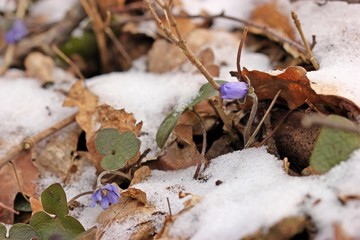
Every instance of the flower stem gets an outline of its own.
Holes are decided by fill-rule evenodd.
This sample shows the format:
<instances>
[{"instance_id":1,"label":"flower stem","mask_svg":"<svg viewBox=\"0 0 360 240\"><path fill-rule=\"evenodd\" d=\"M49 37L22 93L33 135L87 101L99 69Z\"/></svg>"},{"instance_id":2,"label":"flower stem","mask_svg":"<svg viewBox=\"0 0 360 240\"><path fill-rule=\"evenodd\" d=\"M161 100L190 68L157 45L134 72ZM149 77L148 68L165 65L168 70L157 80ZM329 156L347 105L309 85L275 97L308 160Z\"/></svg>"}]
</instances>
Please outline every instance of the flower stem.
<instances>
[{"instance_id":1,"label":"flower stem","mask_svg":"<svg viewBox=\"0 0 360 240\"><path fill-rule=\"evenodd\" d=\"M100 173L97 179L97 187L103 186L102 185L101 180L103 176L107 175L108 174L112 174L120 176L130 181L131 181L131 179L129 175L119 171L111 170L106 170L108 171L104 171Z\"/></svg>"}]
</instances>

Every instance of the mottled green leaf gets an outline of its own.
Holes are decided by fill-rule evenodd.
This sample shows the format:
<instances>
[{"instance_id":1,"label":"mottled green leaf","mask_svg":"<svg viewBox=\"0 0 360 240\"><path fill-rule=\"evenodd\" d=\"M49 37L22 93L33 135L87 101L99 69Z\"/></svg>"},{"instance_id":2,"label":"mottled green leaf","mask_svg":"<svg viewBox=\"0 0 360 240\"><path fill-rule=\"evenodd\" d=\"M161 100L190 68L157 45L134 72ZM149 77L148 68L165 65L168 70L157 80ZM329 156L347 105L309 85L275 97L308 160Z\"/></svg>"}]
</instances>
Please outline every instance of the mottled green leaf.
<instances>
[{"instance_id":1,"label":"mottled green leaf","mask_svg":"<svg viewBox=\"0 0 360 240\"><path fill-rule=\"evenodd\" d=\"M9 231L9 238L6 239L13 240L30 240L28 239L35 240L40 240L40 236L39 235L33 227L27 224L21 223L19 223L12 226Z\"/></svg>"},{"instance_id":2,"label":"mottled green leaf","mask_svg":"<svg viewBox=\"0 0 360 240\"><path fill-rule=\"evenodd\" d=\"M41 211L34 214L30 220L30 224L38 233L42 239L60 239L65 240L70 239L75 239L81 235L85 230L81 224L74 218L70 216L66 216L62 218L57 217L53 218L44 212Z\"/></svg>"},{"instance_id":3,"label":"mottled green leaf","mask_svg":"<svg viewBox=\"0 0 360 240\"><path fill-rule=\"evenodd\" d=\"M5 226L5 225L0 223L0 240L5 239L7 231L6 227Z\"/></svg>"},{"instance_id":4,"label":"mottled green leaf","mask_svg":"<svg viewBox=\"0 0 360 240\"><path fill-rule=\"evenodd\" d=\"M95 143L95 147L98 152L103 155L112 154L114 153L116 148L119 143L119 140L120 134L118 130L114 128L103 128L105 129L100 129L96 136Z\"/></svg>"},{"instance_id":5,"label":"mottled green leaf","mask_svg":"<svg viewBox=\"0 0 360 240\"><path fill-rule=\"evenodd\" d=\"M352 152L360 147L360 137L358 134L338 129L326 127L323 127L315 143L313 151L311 155L310 161L310 165L314 170L319 172L324 173L328 171L333 167L342 161L347 160ZM354 123L347 119L343 117L335 115L331 115L327 117L335 123L340 124L344 126L348 125L350 126L354 126Z\"/></svg>"},{"instance_id":6,"label":"mottled green leaf","mask_svg":"<svg viewBox=\"0 0 360 240\"><path fill-rule=\"evenodd\" d=\"M41 197L42 204L45 211L51 214L54 214L60 217L63 217L69 213L66 196L65 192L62 187L59 183L55 183L55 184L50 185L47 189L42 192Z\"/></svg>"},{"instance_id":7,"label":"mottled green leaf","mask_svg":"<svg viewBox=\"0 0 360 240\"><path fill-rule=\"evenodd\" d=\"M120 153L116 153L112 155L110 154L105 156L100 163L102 168L106 170L116 170L121 168L125 166L127 162L127 159Z\"/></svg>"},{"instance_id":8,"label":"mottled green leaf","mask_svg":"<svg viewBox=\"0 0 360 240\"><path fill-rule=\"evenodd\" d=\"M118 153L124 156L126 160L128 160L134 157L138 152L140 148L141 142L134 133L129 131L130 132L127 132L121 133L118 139L119 144L116 147L116 153Z\"/></svg>"},{"instance_id":9,"label":"mottled green leaf","mask_svg":"<svg viewBox=\"0 0 360 240\"><path fill-rule=\"evenodd\" d=\"M193 107L201 101L217 95L219 93L208 83L203 85L200 89L198 94L181 110L179 111L174 111L172 112L164 119L159 128L156 135L156 140L157 144L160 148L164 147L165 144L172 131L176 125L178 120L181 115L187 108L191 108ZM217 81L217 83L221 84L226 83L226 81Z\"/></svg>"},{"instance_id":10,"label":"mottled green leaf","mask_svg":"<svg viewBox=\"0 0 360 240\"><path fill-rule=\"evenodd\" d=\"M27 201L21 193L18 193L15 198L14 205L14 209L18 211L27 212L32 212L31 206L28 200Z\"/></svg>"}]
</instances>

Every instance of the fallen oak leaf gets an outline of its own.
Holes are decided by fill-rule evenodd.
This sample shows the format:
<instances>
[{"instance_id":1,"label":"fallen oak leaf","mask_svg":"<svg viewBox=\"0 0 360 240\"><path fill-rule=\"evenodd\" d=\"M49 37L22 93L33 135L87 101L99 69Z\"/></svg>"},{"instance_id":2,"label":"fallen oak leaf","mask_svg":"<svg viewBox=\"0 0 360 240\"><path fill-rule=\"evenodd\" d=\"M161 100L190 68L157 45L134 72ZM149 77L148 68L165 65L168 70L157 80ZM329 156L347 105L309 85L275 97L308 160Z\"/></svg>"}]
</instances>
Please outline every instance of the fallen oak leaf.
<instances>
[{"instance_id":1,"label":"fallen oak leaf","mask_svg":"<svg viewBox=\"0 0 360 240\"><path fill-rule=\"evenodd\" d=\"M320 101L320 98L314 90L310 87L310 82L306 76L306 71L304 68L297 66L285 68L285 71L277 75L273 75L263 72L255 70L250 71L245 68L242 71L242 75L246 76L250 79L252 87L254 88L257 95L259 101L266 100L272 100L275 96L279 90L281 90L279 98L285 100L289 108L293 110L299 107L304 104L307 100L314 104Z\"/></svg>"},{"instance_id":2,"label":"fallen oak leaf","mask_svg":"<svg viewBox=\"0 0 360 240\"><path fill-rule=\"evenodd\" d=\"M348 117L351 119L359 121L360 117L360 108L353 102L341 96L329 95L324 95L318 94L311 88L310 81L306 76L307 72L304 68L297 66L293 66L285 69L282 73L275 75L270 74L256 70L250 71L243 67L242 74L249 78L257 96L259 101L266 100L272 100L280 89L281 91L279 98L285 101L290 109L293 110L299 107L305 103L312 104L320 111L324 113L330 114L332 113ZM248 108L252 105L249 99L243 107L244 108ZM238 76L237 72L231 72L231 76Z\"/></svg>"}]
</instances>

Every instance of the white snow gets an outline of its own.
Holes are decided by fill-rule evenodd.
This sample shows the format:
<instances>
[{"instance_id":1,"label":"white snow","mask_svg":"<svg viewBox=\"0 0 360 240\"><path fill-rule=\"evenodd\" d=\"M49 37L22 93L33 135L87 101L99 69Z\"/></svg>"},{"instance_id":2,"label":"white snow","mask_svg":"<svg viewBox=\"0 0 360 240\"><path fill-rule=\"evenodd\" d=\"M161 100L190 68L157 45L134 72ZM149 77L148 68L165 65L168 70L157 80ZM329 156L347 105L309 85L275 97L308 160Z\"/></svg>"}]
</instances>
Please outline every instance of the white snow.
<instances>
[{"instance_id":1,"label":"white snow","mask_svg":"<svg viewBox=\"0 0 360 240\"><path fill-rule=\"evenodd\" d=\"M184 208L182 204L188 197L179 201L178 194L181 190L201 197L201 202L177 219L171 231L172 236L191 237L195 239L238 239L261 228L266 229L284 217L300 215L310 215L318 228L316 239L334 239L332 225L338 222L349 236L360 239L360 202L355 200L342 205L338 199L338 195L360 195L360 151L355 152L348 161L342 163L323 176L299 177L288 176L282 168L282 162L270 155L261 148L244 150L221 156L214 160L205 173L208 177L208 182L199 182L192 179L194 168L170 172L153 171L151 177L146 181L135 186L146 192L149 202L161 211L168 212L166 198L168 197L174 214ZM312 33L317 36L317 44L314 49L314 53L320 65L320 70L307 73L319 93L342 95L360 105L360 22L357 16L360 9L360 4L349 5L342 2L329 2L324 6L319 6L313 1L299 1L293 4L286 0L278 0L283 12L297 11L305 34L310 41ZM181 108L206 81L200 74L193 74L188 62L178 71L159 75L146 72L146 58L140 58L131 71L120 73L112 73L96 77L87 82L90 90L99 96L100 101L133 113L138 121L143 121L142 149L149 148L157 150L154 139L156 131L162 120L172 109ZM69 77L63 72L57 69L54 73L59 79L51 89L43 89L36 80L24 77L22 73L12 70L0 79L0 157L4 156L10 147L18 143L25 137L31 136L51 126L60 120L73 113L75 109L61 107L70 84L73 80L65 81ZM229 15L245 19L250 15L250 11L258 4L265 1L227 1L203 0L184 0L184 6L190 14L198 14L202 8L213 14L219 13L223 10ZM209 46L215 53L217 63L226 62L229 66L222 66L220 79L231 80L228 71L235 70L237 42L226 38L223 44L217 42ZM42 14L49 15L49 21L58 21L74 1L56 1L42 0L32 6L30 10L32 15ZM88 166L78 180L64 186L69 199L78 193L92 189L96 177L94 168ZM90 208L90 196L84 196L78 200L85 205L72 213L87 229L96 224L96 218L101 211L100 207ZM269 61L265 56L245 50L242 57L242 66L263 71L271 71ZM122 239L117 230L121 228L114 222L103 239ZM39 190L52 183L60 180L49 176L42 178ZM216 21L216 27L228 29L238 25L228 21ZM214 184L218 179L224 182L218 186ZM162 218L158 218L156 224L161 225Z\"/></svg>"}]
</instances>

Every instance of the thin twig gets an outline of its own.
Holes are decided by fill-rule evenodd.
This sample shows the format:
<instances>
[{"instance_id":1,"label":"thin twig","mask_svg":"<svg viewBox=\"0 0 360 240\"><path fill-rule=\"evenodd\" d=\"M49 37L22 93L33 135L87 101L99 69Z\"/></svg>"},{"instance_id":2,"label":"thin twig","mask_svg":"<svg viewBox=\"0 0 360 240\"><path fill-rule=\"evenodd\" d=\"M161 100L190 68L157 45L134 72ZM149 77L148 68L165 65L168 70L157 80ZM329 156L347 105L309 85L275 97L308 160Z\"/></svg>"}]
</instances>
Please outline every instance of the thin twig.
<instances>
[{"instance_id":1,"label":"thin twig","mask_svg":"<svg viewBox=\"0 0 360 240\"><path fill-rule=\"evenodd\" d=\"M279 122L275 128L268 134L267 134L261 142L255 145L255 147L259 147L265 144L275 133L279 128L281 125L292 112L293 111L288 111L290 112L287 112Z\"/></svg>"},{"instance_id":2,"label":"thin twig","mask_svg":"<svg viewBox=\"0 0 360 240\"><path fill-rule=\"evenodd\" d=\"M172 217L172 212L170 202L168 196L167 199L166 197L167 201L169 212L170 217Z\"/></svg>"},{"instance_id":3,"label":"thin twig","mask_svg":"<svg viewBox=\"0 0 360 240\"><path fill-rule=\"evenodd\" d=\"M268 116L276 101L281 91L280 89L274 97L270 105L265 113L265 114L258 125L256 129L249 139L246 143L244 148L248 148L252 143L260 129L267 116Z\"/></svg>"},{"instance_id":4,"label":"thin twig","mask_svg":"<svg viewBox=\"0 0 360 240\"><path fill-rule=\"evenodd\" d=\"M76 114L74 114L57 123L51 127L29 138L24 139L19 145L15 146L8 151L4 158L0 159L0 169L6 164L21 153L25 151L29 151L30 150L40 141L54 133L59 130L65 127L76 120L75 119Z\"/></svg>"},{"instance_id":5,"label":"thin twig","mask_svg":"<svg viewBox=\"0 0 360 240\"><path fill-rule=\"evenodd\" d=\"M219 84L215 82L215 81L212 76L202 64L190 49L185 42L179 38L175 37L170 28L166 28L161 20L155 11L152 5L149 0L144 0L145 4L149 10L154 20L157 25L164 33L169 40L175 44L180 48L184 51L183 52L192 64L196 66L198 69L204 76L212 86L214 89L219 90L220 88ZM165 5L161 3L157 2L167 13L169 16L169 21L172 22L171 24L176 30L175 30L178 34L178 30L177 28L175 19L172 14L170 10L168 5Z\"/></svg>"},{"instance_id":6,"label":"thin twig","mask_svg":"<svg viewBox=\"0 0 360 240\"><path fill-rule=\"evenodd\" d=\"M299 20L297 14L293 11L292 10L291 14L297 29L300 35L306 50L307 55L309 59L313 66L314 66L315 70L318 70L319 68L319 66L315 58L314 57L310 47L305 37Z\"/></svg>"},{"instance_id":7,"label":"thin twig","mask_svg":"<svg viewBox=\"0 0 360 240\"><path fill-rule=\"evenodd\" d=\"M241 67L241 63L240 65L241 59L241 55L243 47L244 46L247 35L248 29L246 26L243 31L240 43L238 48L236 64L237 68L238 75L238 80L240 81L244 81L242 74Z\"/></svg>"},{"instance_id":8,"label":"thin twig","mask_svg":"<svg viewBox=\"0 0 360 240\"><path fill-rule=\"evenodd\" d=\"M13 162L11 161L9 161L10 164L13 168L15 176L17 183L18 186L21 193L25 200L29 202L29 200L27 196L25 195L20 183L19 177L15 166Z\"/></svg>"},{"instance_id":9,"label":"thin twig","mask_svg":"<svg viewBox=\"0 0 360 240\"><path fill-rule=\"evenodd\" d=\"M206 158L205 157L206 150L207 146L207 134L205 126L203 121L201 117L198 112L193 109L192 111L196 116L200 122L201 127L202 129L203 139L201 153L200 153L202 157L199 161L195 172L193 176L194 179L198 179L202 163L202 159Z\"/></svg>"},{"instance_id":10,"label":"thin twig","mask_svg":"<svg viewBox=\"0 0 360 240\"><path fill-rule=\"evenodd\" d=\"M73 61L64 54L56 45L52 45L52 48L55 53L61 58L71 67L72 67L76 74L80 79L80 80L84 80L85 78L83 74L82 74L80 70L77 66L77 65L73 63Z\"/></svg>"},{"instance_id":11,"label":"thin twig","mask_svg":"<svg viewBox=\"0 0 360 240\"><path fill-rule=\"evenodd\" d=\"M258 104L258 99L254 91L254 89L250 84L250 79L246 76L244 77L246 78L249 85L249 90L248 97L249 95L252 99L252 103L250 115L245 127L244 136L244 145L246 145L250 138L251 128L251 127L253 123L256 115Z\"/></svg>"},{"instance_id":12,"label":"thin twig","mask_svg":"<svg viewBox=\"0 0 360 240\"><path fill-rule=\"evenodd\" d=\"M220 96L216 99L217 98L211 98L209 102L213 107L219 116L222 121L224 125L226 130L228 131L232 141L235 142L236 142L239 140L238 136L234 131L232 123L226 115L222 106L223 106L221 102L217 99L221 99Z\"/></svg>"},{"instance_id":13,"label":"thin twig","mask_svg":"<svg viewBox=\"0 0 360 240\"><path fill-rule=\"evenodd\" d=\"M0 203L0 209L1 207L17 215L20 213L14 209L7 206L1 202Z\"/></svg>"},{"instance_id":14,"label":"thin twig","mask_svg":"<svg viewBox=\"0 0 360 240\"><path fill-rule=\"evenodd\" d=\"M109 54L106 42L106 38L105 35L103 22L99 12L98 11L95 1L91 0L80 0L80 2L92 23L94 33L95 33L96 38L97 42L100 52L100 57L102 68L104 72L109 72L110 70L110 61Z\"/></svg>"},{"instance_id":15,"label":"thin twig","mask_svg":"<svg viewBox=\"0 0 360 240\"><path fill-rule=\"evenodd\" d=\"M108 171L104 171L100 173L97 179L97 187L103 186L102 185L101 180L103 176L108 175L106 174L110 174L117 175L126 179L130 181L131 181L131 177L129 175L119 171L113 170L106 170Z\"/></svg>"},{"instance_id":16,"label":"thin twig","mask_svg":"<svg viewBox=\"0 0 360 240\"><path fill-rule=\"evenodd\" d=\"M69 206L77 199L83 196L92 194L95 192L93 191L85 191L87 192L83 192L75 196L67 202L68 207Z\"/></svg>"},{"instance_id":17,"label":"thin twig","mask_svg":"<svg viewBox=\"0 0 360 240\"><path fill-rule=\"evenodd\" d=\"M302 125L305 127L309 127L307 128L314 126L326 127L333 128L350 132L360 135L360 127L354 123L354 125L349 125L351 124L346 125L336 122L332 121L332 120L327 118L323 116L315 115L308 116L302 119Z\"/></svg>"}]
</instances>

